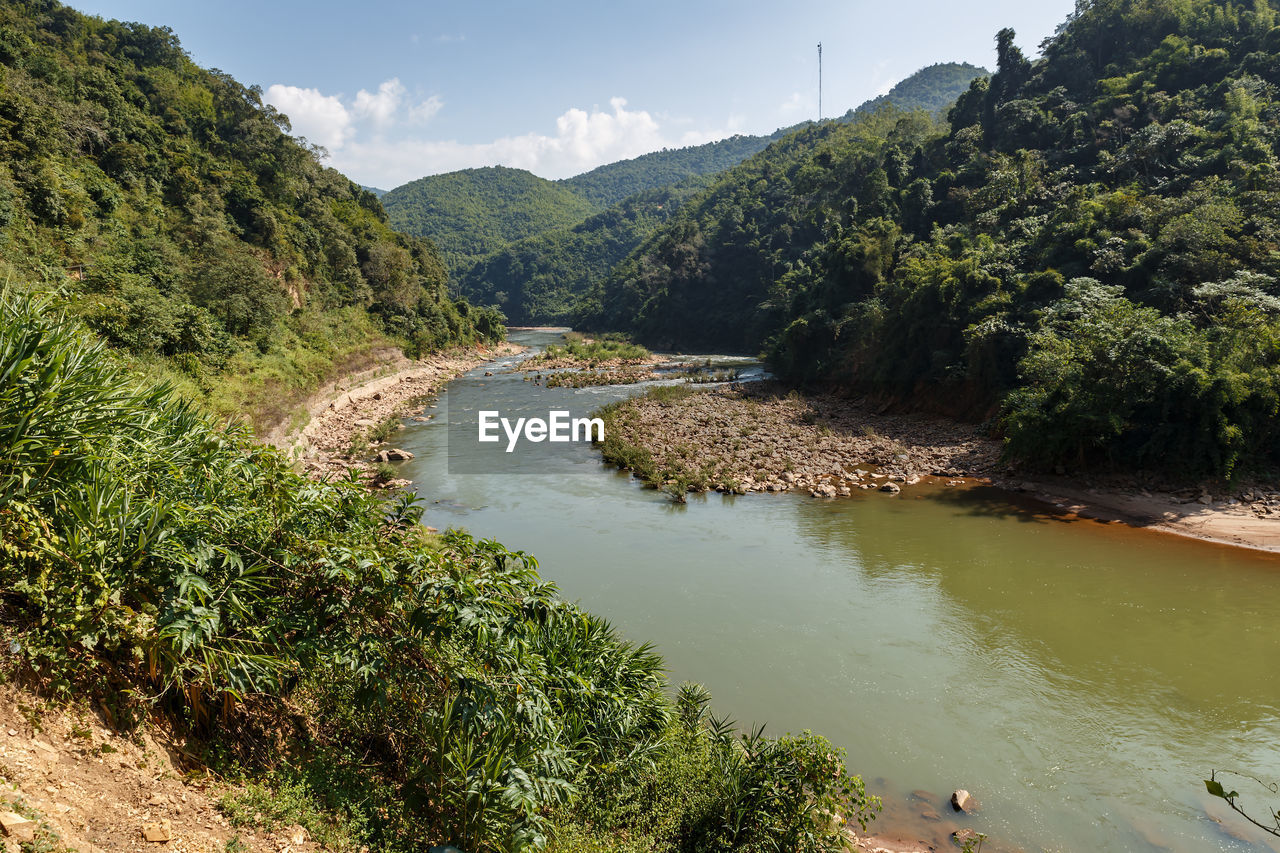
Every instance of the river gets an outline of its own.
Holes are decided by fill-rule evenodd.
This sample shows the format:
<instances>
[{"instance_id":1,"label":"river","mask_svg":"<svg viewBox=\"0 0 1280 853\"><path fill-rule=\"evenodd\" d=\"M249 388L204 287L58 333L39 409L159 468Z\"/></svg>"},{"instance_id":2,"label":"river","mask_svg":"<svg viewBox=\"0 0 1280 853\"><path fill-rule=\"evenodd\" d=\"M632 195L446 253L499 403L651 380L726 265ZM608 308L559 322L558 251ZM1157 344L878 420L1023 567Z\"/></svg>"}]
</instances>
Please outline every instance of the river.
<instances>
[{"instance_id":1,"label":"river","mask_svg":"<svg viewBox=\"0 0 1280 853\"><path fill-rule=\"evenodd\" d=\"M602 465L592 449L578 444L510 470L467 473L470 449L445 427L447 408L478 405L516 415L567 409L580 416L634 388L547 389L493 364L451 382L428 423L408 421L396 441L417 456L401 468L427 504L425 524L460 528L537 556L543 576L634 639L654 641L668 663L673 684L689 678L709 686L717 708L746 724L765 721L768 734L814 729L848 751L848 766L893 803L879 827L938 841L958 825L989 834L988 850L1188 851L1280 849L1208 795L1201 780L1217 767L1280 782L1280 559L1117 525L1056 518L993 488L907 490L897 497L872 491L829 502L792 494L693 497L683 506ZM1259 819L1280 799L1247 779L1227 779ZM971 791L983 807L977 817L955 820L942 800L960 786ZM511 339L537 347L559 338L550 332L518 332Z\"/></svg>"}]
</instances>

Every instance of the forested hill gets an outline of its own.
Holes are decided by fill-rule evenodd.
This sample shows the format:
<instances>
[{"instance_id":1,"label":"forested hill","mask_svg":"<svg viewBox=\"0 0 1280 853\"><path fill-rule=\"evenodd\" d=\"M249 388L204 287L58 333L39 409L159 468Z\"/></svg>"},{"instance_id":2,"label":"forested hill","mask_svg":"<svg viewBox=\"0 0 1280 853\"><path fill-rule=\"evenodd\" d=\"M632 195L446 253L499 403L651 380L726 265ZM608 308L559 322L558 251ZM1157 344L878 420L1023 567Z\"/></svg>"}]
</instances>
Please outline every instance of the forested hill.
<instances>
[{"instance_id":1,"label":"forested hill","mask_svg":"<svg viewBox=\"0 0 1280 853\"><path fill-rule=\"evenodd\" d=\"M990 76L990 70L967 63L939 63L921 69L895 85L885 94L867 101L846 113L841 120L850 122L857 114L876 110L889 104L903 109L922 109L932 112L948 109L960 94L967 89L975 78Z\"/></svg>"},{"instance_id":2,"label":"forested hill","mask_svg":"<svg viewBox=\"0 0 1280 853\"><path fill-rule=\"evenodd\" d=\"M671 217L685 201L706 186L711 177L692 177L676 185L642 191L568 229L553 230L518 241L480 259L457 278L457 291L476 304L497 306L512 324L541 324L568 323L583 294L606 279L611 269Z\"/></svg>"},{"instance_id":3,"label":"forested hill","mask_svg":"<svg viewBox=\"0 0 1280 853\"><path fill-rule=\"evenodd\" d=\"M546 230L574 225L596 211L597 207L568 188L523 170L498 166L464 170L421 178L387 192L381 199L393 226L410 234L430 239L439 246L450 269L456 273L478 258L506 244Z\"/></svg>"},{"instance_id":4,"label":"forested hill","mask_svg":"<svg viewBox=\"0 0 1280 853\"><path fill-rule=\"evenodd\" d=\"M288 135L288 119L262 102L260 90L194 64L170 30L92 18L53 2L0 2L0 266L7 281L66 289L73 310L110 341L145 359L168 359L204 394L218 395L231 382L254 388L263 400L280 401L362 347L397 342L422 350L476 338L475 322L447 296L445 271L434 246L394 232L375 196L318 162L314 152ZM257 405L232 393L226 410Z\"/></svg>"},{"instance_id":5,"label":"forested hill","mask_svg":"<svg viewBox=\"0 0 1280 853\"><path fill-rule=\"evenodd\" d=\"M617 205L637 193L673 186L688 179L720 173L767 147L769 143L797 130L804 124L778 130L769 136L737 136L707 144L660 151L605 165L566 180L549 181L522 170L499 167L472 169L421 178L380 195L393 226L413 235L431 239L440 247L453 278L461 280L460 292L476 294L478 299L491 299L497 294L517 295L523 263L500 257L484 261L484 270L503 270L494 281L479 280L471 267L485 255L501 251L506 245L545 233L552 241L547 250L567 258L562 241L574 239L567 233L590 215ZM838 121L848 121L856 112L888 99L900 106L935 110L954 100L975 77L989 73L975 66L947 63L923 68L895 86L890 93L851 111ZM613 252L597 257L583 257L592 282L622 256ZM591 231L606 222L628 221L646 204L642 201L586 227ZM512 248L526 258L534 258L532 243ZM625 238L619 234L596 235L616 247ZM563 290L582 292L583 277L575 275L575 282ZM629 233L648 234L628 227ZM666 206L663 219L673 211Z\"/></svg>"},{"instance_id":6,"label":"forested hill","mask_svg":"<svg viewBox=\"0 0 1280 853\"><path fill-rule=\"evenodd\" d=\"M764 148L770 142L810 125L806 123L778 131L770 137L738 137L705 146L661 152L605 166L561 183L604 198L606 189L642 186L649 188L570 228L551 230L508 245L456 274L458 291L477 304L498 305L514 323L565 323L588 289L601 284L615 266L677 212L678 208L714 179L702 169L721 171ZM846 122L888 97L903 106L937 110L943 97L948 104L965 91L971 81L990 72L971 66L948 62L922 69L895 86L888 95L852 110L836 122ZM679 183L662 187L662 183L687 172L691 175Z\"/></svg>"},{"instance_id":7,"label":"forested hill","mask_svg":"<svg viewBox=\"0 0 1280 853\"><path fill-rule=\"evenodd\" d=\"M761 150L773 140L789 131L780 130L769 136L736 135L720 141L676 149L665 149L630 159L602 166L559 183L601 208L614 205L633 195L647 190L670 186L691 177L713 174L726 170Z\"/></svg>"},{"instance_id":8,"label":"forested hill","mask_svg":"<svg viewBox=\"0 0 1280 853\"><path fill-rule=\"evenodd\" d=\"M594 203L603 206L612 205L637 192L672 185L686 178L723 172L764 149L769 144L803 127L807 122L778 130L766 136L737 135L717 142L677 149L667 149L616 163L606 165L560 182ZM908 109L920 108L935 111L947 108L969 85L974 78L989 76L987 69L964 63L939 63L919 70L897 84L887 93L851 109L836 121L850 121L857 114L889 104Z\"/></svg>"},{"instance_id":9,"label":"forested hill","mask_svg":"<svg viewBox=\"0 0 1280 853\"><path fill-rule=\"evenodd\" d=\"M1280 396L1280 158L1280 30L1268 3L1096 0L1081 6L1033 63L1019 50L1010 29L997 35L998 73L974 84L939 126L925 114L872 113L844 126L823 126L776 144L726 175L651 238L600 291L584 322L636 331L650 343L764 349L782 375L984 416L996 414L1015 454L1040 461L1090 461L1224 473L1277 463Z\"/></svg>"}]
</instances>

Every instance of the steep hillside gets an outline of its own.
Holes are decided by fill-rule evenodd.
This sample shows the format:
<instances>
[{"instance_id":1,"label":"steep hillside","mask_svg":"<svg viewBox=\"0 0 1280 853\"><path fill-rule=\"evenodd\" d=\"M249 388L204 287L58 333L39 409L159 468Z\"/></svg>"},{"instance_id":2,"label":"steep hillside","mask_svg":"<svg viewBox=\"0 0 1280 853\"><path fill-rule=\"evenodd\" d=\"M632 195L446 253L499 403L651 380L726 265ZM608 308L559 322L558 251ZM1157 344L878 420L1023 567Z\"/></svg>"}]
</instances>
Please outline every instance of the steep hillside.
<instances>
[{"instance_id":1,"label":"steep hillside","mask_svg":"<svg viewBox=\"0 0 1280 853\"><path fill-rule=\"evenodd\" d=\"M644 190L672 185L686 178L719 173L739 163L763 149L770 143L803 127L803 123L763 136L737 135L721 141L677 149L669 149L606 165L560 182L597 205L608 206ZM975 78L989 76L989 70L965 63L939 63L919 70L897 84L887 93L851 109L836 121L851 121L854 115L891 104L903 109L921 109L936 111L949 107Z\"/></svg>"},{"instance_id":2,"label":"steep hillside","mask_svg":"<svg viewBox=\"0 0 1280 853\"><path fill-rule=\"evenodd\" d=\"M627 200L570 229L553 230L502 249L474 264L458 276L458 291L477 304L496 304L516 323L565 322L571 315L573 305L607 277L612 268L676 213L678 207L713 180L710 175L699 174L663 191L653 190ZM806 124L778 131L770 137L738 137L711 145L657 153L599 168L564 183L585 192L594 192L604 199L607 187L650 186L695 168L722 170L764 148L769 143L811 125ZM877 104L884 107L886 97L907 108L918 106L931 111L951 102L968 87L972 80L989 72L973 66L949 63L922 69L897 85L889 94L850 111L836 122L848 122Z\"/></svg>"},{"instance_id":3,"label":"steep hillside","mask_svg":"<svg viewBox=\"0 0 1280 853\"><path fill-rule=\"evenodd\" d=\"M381 199L393 226L409 234L430 239L439 247L450 271L456 273L478 258L508 243L550 230L574 225L596 211L597 207L566 187L536 176L527 171L499 166L464 170L421 178L387 192Z\"/></svg>"},{"instance_id":4,"label":"steep hillside","mask_svg":"<svg viewBox=\"0 0 1280 853\"><path fill-rule=\"evenodd\" d=\"M488 312L470 317L447 296L445 270L433 245L394 232L376 198L318 161L311 151L287 135L288 119L261 101L260 91L193 64L171 31L89 17L52 2L0 2L0 269L8 281L63 288L73 309L100 334L144 360L160 360L228 414L279 406L372 345L399 342L421 351L501 332Z\"/></svg>"},{"instance_id":5,"label":"steep hillside","mask_svg":"<svg viewBox=\"0 0 1280 853\"><path fill-rule=\"evenodd\" d=\"M604 280L610 270L679 209L680 205L708 182L706 177L688 179L675 186L641 192L571 228L552 231L521 240L483 258L462 273L457 282L459 292L471 302L498 307L512 324L567 323L581 295Z\"/></svg>"},{"instance_id":6,"label":"steep hillside","mask_svg":"<svg viewBox=\"0 0 1280 853\"><path fill-rule=\"evenodd\" d=\"M1096 0L1083 6L1045 46L1044 60L1029 62L1006 29L997 36L998 72L973 84L939 127L924 114L877 113L784 140L724 176L625 262L581 319L636 332L652 343L768 349L776 369L795 380L837 385L979 416L998 413L1014 454L1048 463L1065 459L1160 467L1176 459L1179 470L1230 474L1241 465L1276 465L1280 420L1280 223L1276 203L1280 198L1280 48L1275 13L1264 3Z\"/></svg>"}]
</instances>

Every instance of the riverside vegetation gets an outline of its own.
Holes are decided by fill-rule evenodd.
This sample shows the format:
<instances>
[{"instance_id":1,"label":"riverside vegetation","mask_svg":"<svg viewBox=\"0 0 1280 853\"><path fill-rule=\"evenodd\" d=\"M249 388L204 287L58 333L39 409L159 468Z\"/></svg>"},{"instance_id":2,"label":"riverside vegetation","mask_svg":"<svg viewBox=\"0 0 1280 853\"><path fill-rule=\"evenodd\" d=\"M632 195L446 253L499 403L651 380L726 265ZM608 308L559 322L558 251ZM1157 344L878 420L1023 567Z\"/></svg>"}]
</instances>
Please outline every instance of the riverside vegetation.
<instances>
[{"instance_id":1,"label":"riverside vegetation","mask_svg":"<svg viewBox=\"0 0 1280 853\"><path fill-rule=\"evenodd\" d=\"M311 483L236 427L219 426L170 388L137 386L101 341L50 301L9 293L0 304L0 579L6 671L36 677L55 695L96 694L119 724L141 719L155 704L217 755L240 756L245 771L290 790L343 827L353 846L411 850L424 839L472 850L699 850L837 850L844 844L844 816L865 825L878 806L825 740L808 734L766 740L758 729L739 738L729 721L709 715L706 692L690 685L668 699L660 658L649 647L624 641L603 621L562 600L537 576L535 559L459 533L429 538L410 499L384 503L355 481Z\"/></svg>"},{"instance_id":2,"label":"riverside vegetation","mask_svg":"<svg viewBox=\"0 0 1280 853\"><path fill-rule=\"evenodd\" d=\"M458 532L429 536L413 500L376 497L355 479L310 482L277 451L254 443L248 428L209 412L257 414L388 343L414 354L503 336L501 315L448 297L443 264L435 247L392 230L376 197L319 163L316 150L287 136L288 119L262 103L259 91L193 64L170 31L86 17L48 0L0 3L0 239L6 284L0 299L0 674L55 701L90 699L111 723L126 730L159 719L182 735L203 764L246 781L247 798L225 805L235 821L298 819L338 849L420 850L424 841L473 850L836 850L846 842L844 820L865 825L878 808L829 743L811 734L767 738L710 714L706 692L690 684L672 698L653 648L632 643L539 580L535 558Z\"/></svg>"},{"instance_id":3,"label":"riverside vegetation","mask_svg":"<svg viewBox=\"0 0 1280 853\"><path fill-rule=\"evenodd\" d=\"M443 264L435 246L394 231L376 197L319 162L316 149L288 135L289 119L262 102L260 90L193 64L170 30L87 17L55 2L8 0L0 8L0 279L64 289L68 308L115 346L134 354L140 368L174 382L222 415L247 416L263 429L290 415L289 407L331 377L367 367L382 348L397 347L414 356L445 348L503 339L502 316L450 298Z\"/></svg>"},{"instance_id":4,"label":"riverside vegetation","mask_svg":"<svg viewBox=\"0 0 1280 853\"><path fill-rule=\"evenodd\" d=\"M1182 476L1272 475L1280 461L1280 270L1276 254L1280 189L1280 22L1267 0L1085 0L1042 48L1043 59L1028 60L1008 29L997 35L998 71L973 83L941 122L923 112L882 108L848 124L826 123L799 130L720 176L619 265L580 307L575 327L630 331L650 345L764 351L776 373L794 384L840 389L977 420L991 419L1013 456L1031 464L1160 469L1174 464Z\"/></svg>"}]
</instances>

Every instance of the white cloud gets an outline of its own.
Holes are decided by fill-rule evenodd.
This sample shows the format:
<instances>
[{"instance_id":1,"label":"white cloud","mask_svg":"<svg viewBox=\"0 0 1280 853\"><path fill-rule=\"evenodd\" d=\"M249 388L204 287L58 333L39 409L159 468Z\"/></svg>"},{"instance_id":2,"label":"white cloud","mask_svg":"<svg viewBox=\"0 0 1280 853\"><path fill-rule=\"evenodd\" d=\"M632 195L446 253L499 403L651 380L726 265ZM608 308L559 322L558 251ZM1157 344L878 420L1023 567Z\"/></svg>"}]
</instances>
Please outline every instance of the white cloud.
<instances>
[{"instance_id":1,"label":"white cloud","mask_svg":"<svg viewBox=\"0 0 1280 853\"><path fill-rule=\"evenodd\" d=\"M289 118L294 135L305 137L310 143L322 145L332 151L340 149L354 133L351 115L338 97L322 95L317 89L274 84L265 91L265 100Z\"/></svg>"},{"instance_id":2,"label":"white cloud","mask_svg":"<svg viewBox=\"0 0 1280 853\"><path fill-rule=\"evenodd\" d=\"M405 93L405 88L397 78L391 78L381 83L376 94L372 94L363 89L358 92L352 108L358 117L370 119L377 127L386 127L392 123Z\"/></svg>"},{"instance_id":3,"label":"white cloud","mask_svg":"<svg viewBox=\"0 0 1280 853\"><path fill-rule=\"evenodd\" d=\"M569 177L607 163L634 157L666 147L696 144L732 135L732 130L707 132L687 131L677 140L667 139L658 122L648 111L627 109L625 98L612 98L609 110L571 108L556 119L554 135L531 133L480 143L411 139L391 140L379 138L355 140L334 157L333 165L363 183L381 186L396 186L425 175L481 166L501 165L526 169L547 178Z\"/></svg>"},{"instance_id":4,"label":"white cloud","mask_svg":"<svg viewBox=\"0 0 1280 853\"><path fill-rule=\"evenodd\" d=\"M665 124L686 127L668 136L658 118L646 110L628 110L626 98L611 98L609 109L570 108L554 120L554 134L532 132L479 143L462 143L451 140L428 140L406 136L408 125L426 125L445 105L439 94L411 104L407 99L407 90L397 77L382 82L374 93L361 89L353 99L277 84L266 89L265 100L290 117L295 133L329 149L332 165L363 184L392 187L425 175L480 166L501 165L526 169L548 178L570 177L601 165L665 148L700 144L740 133L741 117L733 116L722 129L687 129L688 122L662 116Z\"/></svg>"},{"instance_id":5,"label":"white cloud","mask_svg":"<svg viewBox=\"0 0 1280 853\"><path fill-rule=\"evenodd\" d=\"M802 96L800 92L793 92L788 99L781 104L778 109L780 113L786 116L793 116L810 110L811 108L807 99Z\"/></svg>"},{"instance_id":6,"label":"white cloud","mask_svg":"<svg viewBox=\"0 0 1280 853\"><path fill-rule=\"evenodd\" d=\"M439 96L434 95L414 106L410 107L408 112L409 122L416 124L425 124L443 108L444 102Z\"/></svg>"}]
</instances>

